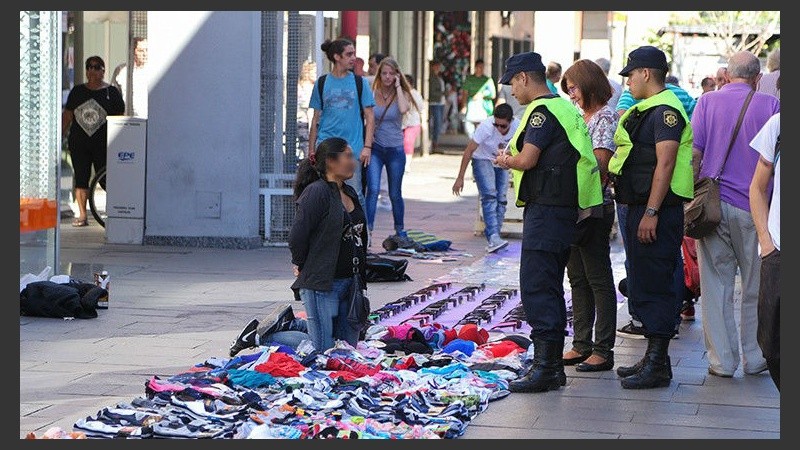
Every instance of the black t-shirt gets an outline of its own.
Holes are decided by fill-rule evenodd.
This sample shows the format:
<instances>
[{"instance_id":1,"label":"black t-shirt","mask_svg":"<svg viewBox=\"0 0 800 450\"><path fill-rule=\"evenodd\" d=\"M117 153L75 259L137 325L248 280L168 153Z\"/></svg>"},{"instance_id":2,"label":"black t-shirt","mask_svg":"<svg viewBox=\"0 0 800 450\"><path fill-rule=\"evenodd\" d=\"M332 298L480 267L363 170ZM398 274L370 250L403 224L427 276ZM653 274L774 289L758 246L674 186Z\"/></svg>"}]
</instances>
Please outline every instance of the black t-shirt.
<instances>
[{"instance_id":1,"label":"black t-shirt","mask_svg":"<svg viewBox=\"0 0 800 450\"><path fill-rule=\"evenodd\" d=\"M74 117L70 127L70 139L84 141L90 140L105 143L107 134L106 117L110 115L122 115L125 111L125 106L120 92L116 87L109 85L103 88L95 90L89 89L84 83L74 87L70 92L64 109L73 111Z\"/></svg>"},{"instance_id":2,"label":"black t-shirt","mask_svg":"<svg viewBox=\"0 0 800 450\"><path fill-rule=\"evenodd\" d=\"M680 142L683 131L686 125L686 122L679 111L670 106L664 105L660 105L653 108L644 118L641 124L637 136L633 137L634 141L634 147L637 143L646 146L655 146L656 143L670 140Z\"/></svg>"},{"instance_id":3,"label":"black t-shirt","mask_svg":"<svg viewBox=\"0 0 800 450\"><path fill-rule=\"evenodd\" d=\"M361 259L361 263L363 264L366 242L364 242L362 237L364 229L366 225L366 219L363 211L360 207L356 206L354 210L349 213L345 212L343 228L338 259L334 278L349 278L353 276L353 270L354 266L353 262L354 252Z\"/></svg>"}]
</instances>

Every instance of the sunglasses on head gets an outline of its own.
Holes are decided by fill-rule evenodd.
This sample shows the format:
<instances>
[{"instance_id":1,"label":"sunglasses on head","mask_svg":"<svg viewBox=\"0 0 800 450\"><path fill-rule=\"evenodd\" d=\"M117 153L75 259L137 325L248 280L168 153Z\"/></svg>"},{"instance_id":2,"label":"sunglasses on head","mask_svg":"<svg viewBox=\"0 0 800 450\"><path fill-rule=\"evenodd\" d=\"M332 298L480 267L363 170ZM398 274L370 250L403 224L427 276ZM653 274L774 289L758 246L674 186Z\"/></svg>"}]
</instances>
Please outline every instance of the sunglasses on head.
<instances>
[{"instance_id":1,"label":"sunglasses on head","mask_svg":"<svg viewBox=\"0 0 800 450\"><path fill-rule=\"evenodd\" d=\"M86 66L87 70L90 69L99 70L103 70L105 69L103 65L95 64L90 64Z\"/></svg>"}]
</instances>

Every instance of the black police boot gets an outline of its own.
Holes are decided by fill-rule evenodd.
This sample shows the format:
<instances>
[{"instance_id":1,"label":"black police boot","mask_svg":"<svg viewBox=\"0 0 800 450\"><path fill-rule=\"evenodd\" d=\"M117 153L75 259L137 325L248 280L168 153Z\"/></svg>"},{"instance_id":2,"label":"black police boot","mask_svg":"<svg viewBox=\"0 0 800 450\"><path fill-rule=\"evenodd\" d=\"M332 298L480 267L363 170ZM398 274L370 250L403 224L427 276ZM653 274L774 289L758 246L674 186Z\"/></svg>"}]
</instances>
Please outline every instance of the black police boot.
<instances>
[{"instance_id":1,"label":"black police boot","mask_svg":"<svg viewBox=\"0 0 800 450\"><path fill-rule=\"evenodd\" d=\"M616 369L616 372L619 377L625 378L635 374L639 372L642 368L645 362L646 356L645 356L632 366L621 366ZM669 365L669 377L671 380L673 376L671 366L671 361L668 354L667 357L667 361ZM651 350L651 346L653 345L652 341L648 341L648 349L645 355Z\"/></svg>"},{"instance_id":2,"label":"black police boot","mask_svg":"<svg viewBox=\"0 0 800 450\"><path fill-rule=\"evenodd\" d=\"M669 386L671 379L671 375L670 362L668 356L668 347L671 339L662 337L648 337L648 348L643 361L641 369L637 372L621 380L621 384L624 389L646 389Z\"/></svg>"},{"instance_id":3,"label":"black police boot","mask_svg":"<svg viewBox=\"0 0 800 450\"><path fill-rule=\"evenodd\" d=\"M518 393L541 392L555 390L566 384L566 376L563 369L563 365L562 356L564 344L563 339L560 341L547 341L539 339L534 339L534 359L532 369L523 377L509 383L509 391Z\"/></svg>"}]
</instances>

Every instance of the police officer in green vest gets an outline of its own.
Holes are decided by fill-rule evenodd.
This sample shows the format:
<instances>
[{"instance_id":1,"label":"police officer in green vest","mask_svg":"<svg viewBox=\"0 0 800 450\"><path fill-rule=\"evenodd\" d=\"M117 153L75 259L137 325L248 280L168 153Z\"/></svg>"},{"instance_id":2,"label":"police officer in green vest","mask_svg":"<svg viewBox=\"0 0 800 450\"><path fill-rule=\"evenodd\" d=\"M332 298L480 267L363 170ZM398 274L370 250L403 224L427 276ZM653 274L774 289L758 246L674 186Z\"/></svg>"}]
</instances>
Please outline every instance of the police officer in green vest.
<instances>
[{"instance_id":1,"label":"police officer in green vest","mask_svg":"<svg viewBox=\"0 0 800 450\"><path fill-rule=\"evenodd\" d=\"M520 291L527 320L532 327L531 337L534 347L534 360L531 370L521 378L510 383L511 392L538 392L554 390L566 384L562 357L567 323L563 281L571 245L575 238L579 210L599 205L603 202L599 169L586 124L575 106L565 99L551 92L546 83L545 68L538 53L526 52L509 57L500 84L510 84L512 94L520 103L527 106L519 126L509 145L509 152L498 155L494 162L501 167L512 169L517 207L524 207L522 252L520 266Z\"/></svg>"},{"instance_id":2,"label":"police officer in green vest","mask_svg":"<svg viewBox=\"0 0 800 450\"><path fill-rule=\"evenodd\" d=\"M616 202L629 205L625 227L629 237L626 250L630 265L628 281L629 301L633 302L642 323L648 344L645 356L636 365L616 369L624 389L643 389L669 386L672 376L668 347L675 332L675 322L680 306L675 300L677 294L673 275L678 264L683 234L684 212L683 203L693 198L692 145L693 137L690 122L680 102L674 93L665 87L665 76L669 69L664 52L652 46L644 46L632 51L620 75L628 77L627 84L633 97L642 100L621 116L614 138L618 147L609 164L609 172L615 176Z\"/></svg>"}]
</instances>

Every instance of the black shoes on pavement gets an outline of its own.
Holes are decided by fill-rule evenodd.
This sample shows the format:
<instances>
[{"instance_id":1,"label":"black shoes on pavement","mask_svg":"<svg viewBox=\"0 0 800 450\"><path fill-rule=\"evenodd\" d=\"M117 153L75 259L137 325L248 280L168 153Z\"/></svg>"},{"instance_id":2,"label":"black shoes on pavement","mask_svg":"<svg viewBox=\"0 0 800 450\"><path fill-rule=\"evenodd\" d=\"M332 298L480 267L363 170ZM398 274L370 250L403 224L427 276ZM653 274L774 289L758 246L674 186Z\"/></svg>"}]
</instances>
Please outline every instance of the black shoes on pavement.
<instances>
[{"instance_id":1,"label":"black shoes on pavement","mask_svg":"<svg viewBox=\"0 0 800 450\"><path fill-rule=\"evenodd\" d=\"M644 357L635 365L631 367L620 367L617 371L618 375L629 374L621 380L621 384L624 389L646 389L669 386L672 378L671 363L668 354L668 349L671 338L663 337L648 337L648 346Z\"/></svg>"},{"instance_id":2,"label":"black shoes on pavement","mask_svg":"<svg viewBox=\"0 0 800 450\"><path fill-rule=\"evenodd\" d=\"M564 344L563 337L561 341L548 341L537 339L533 339L534 351L534 357L533 364L530 371L521 378L509 383L509 391L521 393L540 392L559 389L562 386L566 385L566 376L562 357Z\"/></svg>"}]
</instances>

